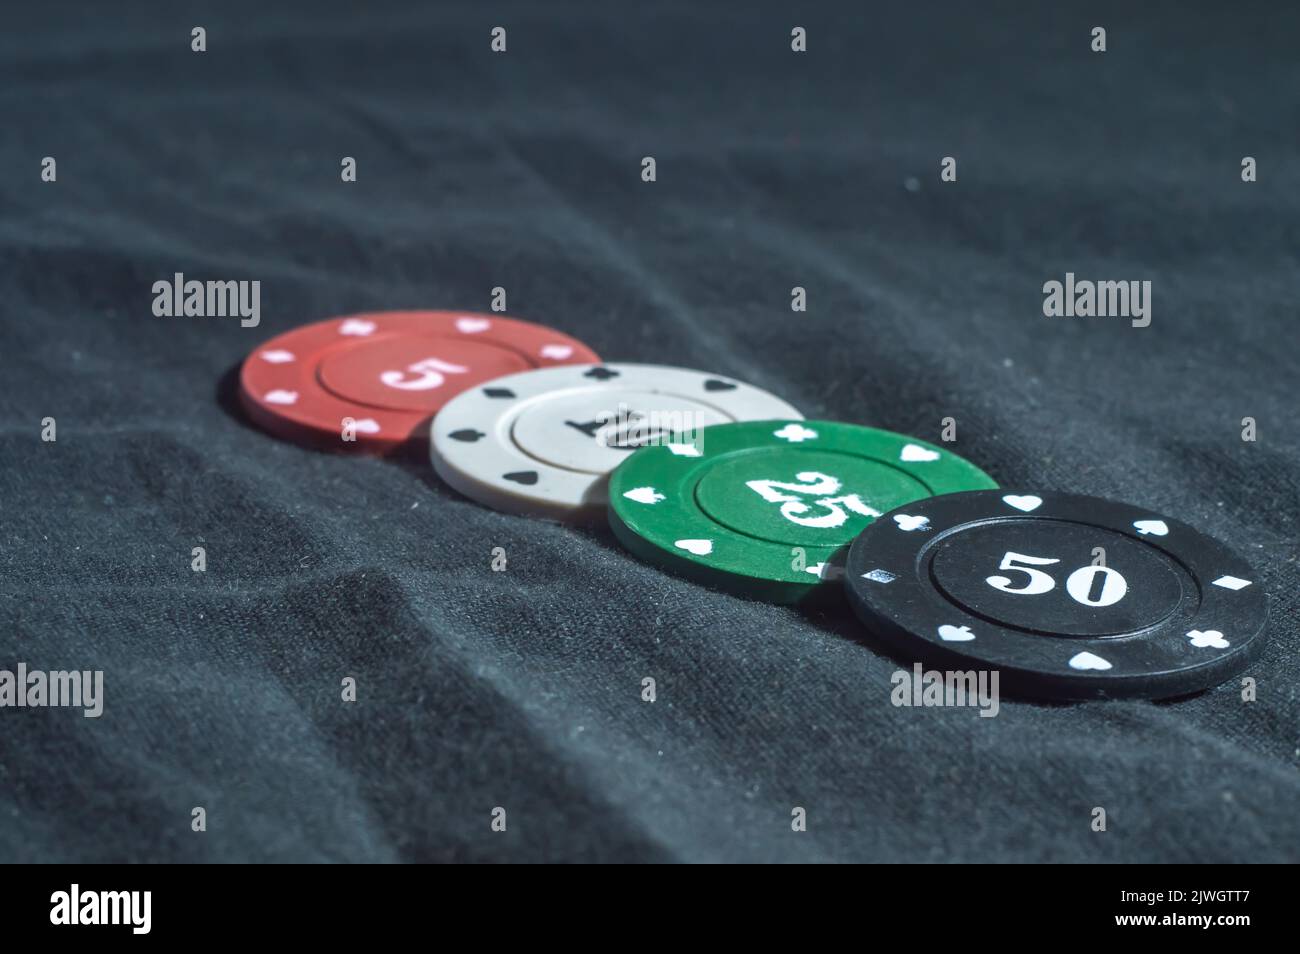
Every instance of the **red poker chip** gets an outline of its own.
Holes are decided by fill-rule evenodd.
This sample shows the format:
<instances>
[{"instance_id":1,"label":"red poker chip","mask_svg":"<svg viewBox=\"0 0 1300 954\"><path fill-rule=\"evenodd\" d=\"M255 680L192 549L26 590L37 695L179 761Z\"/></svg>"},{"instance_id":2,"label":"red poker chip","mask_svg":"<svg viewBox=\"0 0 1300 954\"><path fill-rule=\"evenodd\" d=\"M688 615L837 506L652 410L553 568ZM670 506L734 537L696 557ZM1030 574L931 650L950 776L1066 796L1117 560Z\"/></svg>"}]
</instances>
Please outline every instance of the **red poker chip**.
<instances>
[{"instance_id":1,"label":"red poker chip","mask_svg":"<svg viewBox=\"0 0 1300 954\"><path fill-rule=\"evenodd\" d=\"M240 398L247 413L260 427L281 438L315 446L386 453L413 439L427 441L429 420L444 404L459 393L491 379L526 370L569 364L599 363L599 357L582 342L548 327L497 315L444 311L394 311L351 315L305 325L274 338L253 351L244 361L240 376ZM351 419L355 441L343 441L345 419Z\"/></svg>"}]
</instances>

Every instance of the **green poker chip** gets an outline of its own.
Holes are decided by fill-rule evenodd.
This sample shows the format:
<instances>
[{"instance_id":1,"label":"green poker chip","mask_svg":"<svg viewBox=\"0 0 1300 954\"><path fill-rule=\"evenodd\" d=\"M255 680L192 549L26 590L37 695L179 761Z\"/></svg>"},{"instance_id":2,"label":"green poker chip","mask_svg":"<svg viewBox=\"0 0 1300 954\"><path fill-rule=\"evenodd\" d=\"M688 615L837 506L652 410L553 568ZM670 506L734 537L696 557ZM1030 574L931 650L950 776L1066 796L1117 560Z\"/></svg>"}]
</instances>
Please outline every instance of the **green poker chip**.
<instances>
[{"instance_id":1,"label":"green poker chip","mask_svg":"<svg viewBox=\"0 0 1300 954\"><path fill-rule=\"evenodd\" d=\"M841 422L782 420L717 424L636 450L610 474L609 520L620 543L643 559L706 584L767 601L793 604L828 588L823 584L842 580L848 544L877 517L904 504L935 495L997 488L996 482L973 464L942 448L905 435Z\"/></svg>"}]
</instances>

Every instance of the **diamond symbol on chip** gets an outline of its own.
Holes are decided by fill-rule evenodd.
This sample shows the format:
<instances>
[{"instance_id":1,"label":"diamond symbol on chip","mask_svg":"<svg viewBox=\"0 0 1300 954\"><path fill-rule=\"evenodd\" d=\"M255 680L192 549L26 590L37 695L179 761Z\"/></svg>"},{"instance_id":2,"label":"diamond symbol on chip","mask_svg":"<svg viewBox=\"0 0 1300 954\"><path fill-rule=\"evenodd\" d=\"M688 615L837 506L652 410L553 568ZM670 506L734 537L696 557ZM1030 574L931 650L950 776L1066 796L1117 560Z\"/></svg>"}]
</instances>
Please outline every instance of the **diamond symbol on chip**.
<instances>
[{"instance_id":1,"label":"diamond symbol on chip","mask_svg":"<svg viewBox=\"0 0 1300 954\"><path fill-rule=\"evenodd\" d=\"M619 376L619 372L603 367L595 367L582 374L585 377L603 381Z\"/></svg>"},{"instance_id":2,"label":"diamond symbol on chip","mask_svg":"<svg viewBox=\"0 0 1300 954\"><path fill-rule=\"evenodd\" d=\"M789 423L774 432L774 437L793 443L797 443L818 438L817 432L797 423Z\"/></svg>"},{"instance_id":3,"label":"diamond symbol on chip","mask_svg":"<svg viewBox=\"0 0 1300 954\"><path fill-rule=\"evenodd\" d=\"M1226 575L1213 581L1211 584L1235 591L1251 585L1251 581L1245 580L1230 575Z\"/></svg>"},{"instance_id":4,"label":"diamond symbol on chip","mask_svg":"<svg viewBox=\"0 0 1300 954\"><path fill-rule=\"evenodd\" d=\"M339 333L343 335L360 336L366 336L370 335L375 331L377 326L375 322L366 319L350 318L345 320L340 324Z\"/></svg>"},{"instance_id":5,"label":"diamond symbol on chip","mask_svg":"<svg viewBox=\"0 0 1300 954\"><path fill-rule=\"evenodd\" d=\"M890 583L897 579L896 575L884 569L876 568L867 573L860 575L865 579L879 583Z\"/></svg>"}]
</instances>

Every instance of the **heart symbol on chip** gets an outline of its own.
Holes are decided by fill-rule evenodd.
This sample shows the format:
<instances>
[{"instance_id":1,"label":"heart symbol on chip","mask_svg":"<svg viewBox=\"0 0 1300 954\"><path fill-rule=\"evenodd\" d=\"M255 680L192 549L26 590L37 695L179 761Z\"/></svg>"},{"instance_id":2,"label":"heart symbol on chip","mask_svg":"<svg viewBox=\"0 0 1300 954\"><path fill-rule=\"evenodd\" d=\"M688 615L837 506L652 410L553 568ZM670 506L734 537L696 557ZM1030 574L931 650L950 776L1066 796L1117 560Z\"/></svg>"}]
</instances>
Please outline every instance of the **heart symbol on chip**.
<instances>
[{"instance_id":1,"label":"heart symbol on chip","mask_svg":"<svg viewBox=\"0 0 1300 954\"><path fill-rule=\"evenodd\" d=\"M503 474L503 479L524 485L533 485L537 483L539 476L536 471L528 471L524 472L515 472Z\"/></svg>"},{"instance_id":2,"label":"heart symbol on chip","mask_svg":"<svg viewBox=\"0 0 1300 954\"><path fill-rule=\"evenodd\" d=\"M1102 671L1112 669L1112 664L1106 660L1089 652L1085 651L1077 654L1070 659L1068 665L1072 668L1078 670L1097 670Z\"/></svg>"},{"instance_id":3,"label":"heart symbol on chip","mask_svg":"<svg viewBox=\"0 0 1300 954\"><path fill-rule=\"evenodd\" d=\"M976 639L975 635L968 626L955 627L950 625L945 624L938 627L938 633L941 639L945 641L970 641Z\"/></svg>"},{"instance_id":4,"label":"heart symbol on chip","mask_svg":"<svg viewBox=\"0 0 1300 954\"><path fill-rule=\"evenodd\" d=\"M931 450L916 444L909 443L903 447L900 456L901 460L907 462L927 462L939 459L940 455L938 451Z\"/></svg>"},{"instance_id":5,"label":"heart symbol on chip","mask_svg":"<svg viewBox=\"0 0 1300 954\"><path fill-rule=\"evenodd\" d=\"M485 433L471 428L469 429L460 429L450 433L449 437L455 440L465 442L475 442L485 436Z\"/></svg>"},{"instance_id":6,"label":"heart symbol on chip","mask_svg":"<svg viewBox=\"0 0 1300 954\"><path fill-rule=\"evenodd\" d=\"M485 318L467 317L460 317L455 322L457 330L466 334L473 334L480 333L487 330L491 324L490 320Z\"/></svg>"},{"instance_id":7,"label":"heart symbol on chip","mask_svg":"<svg viewBox=\"0 0 1300 954\"><path fill-rule=\"evenodd\" d=\"M273 390L264 394L264 400L269 404L291 405L297 402L299 396L297 392L284 390Z\"/></svg>"},{"instance_id":8,"label":"heart symbol on chip","mask_svg":"<svg viewBox=\"0 0 1300 954\"><path fill-rule=\"evenodd\" d=\"M929 528L929 522L928 518L922 515L907 515L903 514L894 516L893 519L900 529L904 531L912 531Z\"/></svg>"},{"instance_id":9,"label":"heart symbol on chip","mask_svg":"<svg viewBox=\"0 0 1300 954\"><path fill-rule=\"evenodd\" d=\"M1216 630L1205 631L1193 630L1185 634L1190 640L1192 647L1226 649L1230 645L1222 633Z\"/></svg>"},{"instance_id":10,"label":"heart symbol on chip","mask_svg":"<svg viewBox=\"0 0 1300 954\"><path fill-rule=\"evenodd\" d=\"M292 352L282 349L272 349L260 353L261 358L269 363L276 364L291 362L295 360L295 356Z\"/></svg>"},{"instance_id":11,"label":"heart symbol on chip","mask_svg":"<svg viewBox=\"0 0 1300 954\"><path fill-rule=\"evenodd\" d=\"M698 556L702 556L710 554L713 549L713 544L711 540L703 539L686 539L675 541L674 545L679 548Z\"/></svg>"},{"instance_id":12,"label":"heart symbol on chip","mask_svg":"<svg viewBox=\"0 0 1300 954\"><path fill-rule=\"evenodd\" d=\"M572 346L560 344L547 344L541 348L540 353L543 357L555 360L564 360L572 356L574 350Z\"/></svg>"},{"instance_id":13,"label":"heart symbol on chip","mask_svg":"<svg viewBox=\"0 0 1300 954\"><path fill-rule=\"evenodd\" d=\"M665 499L665 495L661 493L649 486L638 487L624 493L623 496L633 501L645 504L654 504Z\"/></svg>"},{"instance_id":14,"label":"heart symbol on chip","mask_svg":"<svg viewBox=\"0 0 1300 954\"><path fill-rule=\"evenodd\" d=\"M371 334L376 330L376 326L375 322L369 320L352 318L344 320L341 324L338 332L343 335L358 336L367 336Z\"/></svg>"},{"instance_id":15,"label":"heart symbol on chip","mask_svg":"<svg viewBox=\"0 0 1300 954\"><path fill-rule=\"evenodd\" d=\"M1151 534L1161 536L1167 535L1168 528L1165 522L1160 520L1139 520L1132 523L1140 534Z\"/></svg>"},{"instance_id":16,"label":"heart symbol on chip","mask_svg":"<svg viewBox=\"0 0 1300 954\"><path fill-rule=\"evenodd\" d=\"M1043 502L1041 498L1033 495L1005 495L1002 499L1008 505L1024 512L1030 512L1038 508Z\"/></svg>"}]
</instances>

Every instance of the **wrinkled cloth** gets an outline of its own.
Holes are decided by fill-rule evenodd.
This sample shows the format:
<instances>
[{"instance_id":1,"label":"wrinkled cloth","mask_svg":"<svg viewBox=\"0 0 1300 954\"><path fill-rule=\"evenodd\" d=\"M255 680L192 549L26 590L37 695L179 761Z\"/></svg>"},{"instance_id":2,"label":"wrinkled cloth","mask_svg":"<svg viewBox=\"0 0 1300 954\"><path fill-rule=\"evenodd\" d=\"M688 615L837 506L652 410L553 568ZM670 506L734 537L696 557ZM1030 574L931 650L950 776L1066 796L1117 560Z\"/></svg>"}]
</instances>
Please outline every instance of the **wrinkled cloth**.
<instances>
[{"instance_id":1,"label":"wrinkled cloth","mask_svg":"<svg viewBox=\"0 0 1300 954\"><path fill-rule=\"evenodd\" d=\"M3 466L0 470L0 666L104 671L103 717L68 709L0 709L0 861L1296 861L1300 852L1295 511L1299 493L1296 136L1284 105L1300 97L1296 9L1217 12L1175 4L1105 6L511 4L27 5L0 31ZM1270 595L1270 644L1251 670L1259 696L1245 703L1239 679L1188 699L1056 705L1003 698L999 714L892 706L890 675L911 662L889 656L843 605L805 611L743 600L675 578L623 551L606 528L580 529L495 513L451 492L418 454L388 461L303 450L250 426L236 400L238 364L254 346L300 323L388 307L487 310L499 285L510 313L576 334L608 360L677 364L755 383L816 417L858 422L938 441L945 417L956 421L955 450L1006 484L1126 499L1190 522L1242 552ZM262 322L153 316L151 285L179 273L200 280L260 280ZM1152 282L1152 323L1043 316L1043 283L1077 278ZM1092 26L1107 27L1107 52L1090 50ZM790 51L793 27L807 28L807 53ZM1257 159L1258 182L1241 181L1242 157ZM191 51L192 27L206 27L207 52ZM507 52L491 51L492 27L506 28ZM57 159L57 181L40 181L45 156ZM356 159L357 182L341 181L343 157ZM807 312L791 311L794 287L806 289Z\"/></svg>"}]
</instances>

